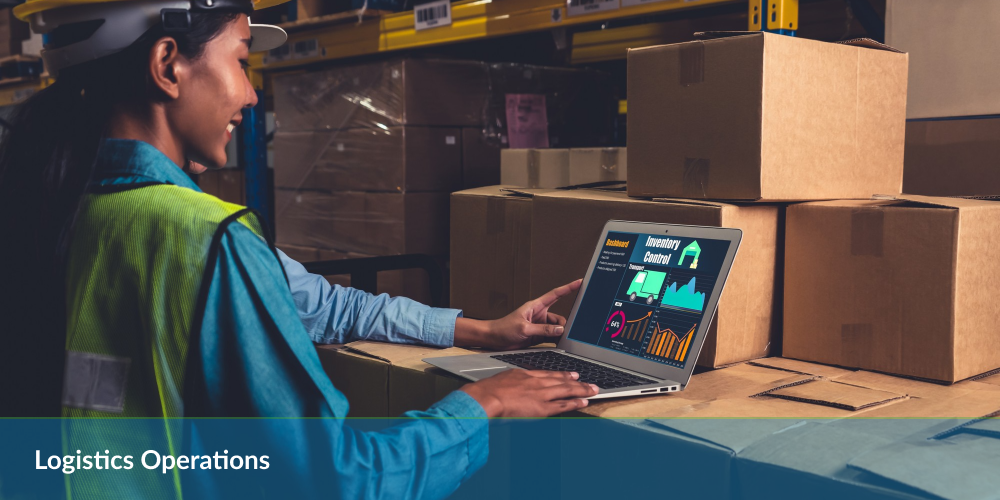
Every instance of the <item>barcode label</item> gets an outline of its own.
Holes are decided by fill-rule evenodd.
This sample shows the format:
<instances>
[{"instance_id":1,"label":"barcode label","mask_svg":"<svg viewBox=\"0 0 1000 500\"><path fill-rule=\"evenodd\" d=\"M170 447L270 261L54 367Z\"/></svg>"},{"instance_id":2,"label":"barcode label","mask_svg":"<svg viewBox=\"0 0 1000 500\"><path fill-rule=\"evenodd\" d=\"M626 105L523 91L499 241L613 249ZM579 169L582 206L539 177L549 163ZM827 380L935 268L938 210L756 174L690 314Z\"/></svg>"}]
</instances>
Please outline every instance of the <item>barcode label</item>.
<instances>
[{"instance_id":1,"label":"barcode label","mask_svg":"<svg viewBox=\"0 0 1000 500\"><path fill-rule=\"evenodd\" d=\"M296 41L293 45L293 58L296 59L315 57L319 55L318 42L315 38L306 40Z\"/></svg>"},{"instance_id":2,"label":"barcode label","mask_svg":"<svg viewBox=\"0 0 1000 500\"><path fill-rule=\"evenodd\" d=\"M450 5L450 0L440 0L434 2L423 4L415 7L414 12L415 30L419 31L425 29L450 25L452 24Z\"/></svg>"},{"instance_id":3,"label":"barcode label","mask_svg":"<svg viewBox=\"0 0 1000 500\"><path fill-rule=\"evenodd\" d=\"M621 7L629 7L641 5L650 3L659 2L665 0L621 0Z\"/></svg>"},{"instance_id":4,"label":"barcode label","mask_svg":"<svg viewBox=\"0 0 1000 500\"><path fill-rule=\"evenodd\" d=\"M620 6L619 0L567 0L567 16L573 16L587 14L598 12L618 9Z\"/></svg>"},{"instance_id":5,"label":"barcode label","mask_svg":"<svg viewBox=\"0 0 1000 500\"><path fill-rule=\"evenodd\" d=\"M291 46L288 44L284 44L269 51L264 58L264 64L283 61L291 58Z\"/></svg>"}]
</instances>

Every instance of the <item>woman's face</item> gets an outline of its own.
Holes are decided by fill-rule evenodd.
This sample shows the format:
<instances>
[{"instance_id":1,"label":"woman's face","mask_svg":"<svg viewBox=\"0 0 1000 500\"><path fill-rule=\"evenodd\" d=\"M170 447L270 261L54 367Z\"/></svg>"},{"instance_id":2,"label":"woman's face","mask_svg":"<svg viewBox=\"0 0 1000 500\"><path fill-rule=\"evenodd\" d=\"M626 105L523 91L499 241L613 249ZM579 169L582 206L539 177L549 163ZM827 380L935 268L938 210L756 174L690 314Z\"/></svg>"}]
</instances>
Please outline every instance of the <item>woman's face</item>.
<instances>
[{"instance_id":1,"label":"woman's face","mask_svg":"<svg viewBox=\"0 0 1000 500\"><path fill-rule=\"evenodd\" d=\"M242 117L241 109L256 105L257 97L246 74L251 38L248 16L243 15L231 23L215 38L206 44L203 54L189 65L189 76L180 82L178 98L168 108L168 118L174 133L181 140L185 155L190 159L206 162L210 166L222 166L227 162L226 147Z\"/></svg>"}]
</instances>

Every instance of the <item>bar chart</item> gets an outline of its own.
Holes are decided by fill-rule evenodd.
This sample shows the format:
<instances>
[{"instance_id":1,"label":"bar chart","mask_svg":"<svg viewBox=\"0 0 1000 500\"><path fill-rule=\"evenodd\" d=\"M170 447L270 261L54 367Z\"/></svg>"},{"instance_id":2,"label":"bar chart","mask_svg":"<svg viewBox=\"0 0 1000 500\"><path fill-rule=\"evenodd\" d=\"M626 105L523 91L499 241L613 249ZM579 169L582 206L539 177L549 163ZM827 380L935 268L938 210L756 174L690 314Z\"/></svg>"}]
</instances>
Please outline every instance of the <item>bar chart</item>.
<instances>
[{"instance_id":1,"label":"bar chart","mask_svg":"<svg viewBox=\"0 0 1000 500\"><path fill-rule=\"evenodd\" d=\"M649 355L674 361L680 363L684 362L688 352L698 324L694 323L686 333L679 335L670 328L663 328L658 323L654 325L653 335L644 352Z\"/></svg>"}]
</instances>

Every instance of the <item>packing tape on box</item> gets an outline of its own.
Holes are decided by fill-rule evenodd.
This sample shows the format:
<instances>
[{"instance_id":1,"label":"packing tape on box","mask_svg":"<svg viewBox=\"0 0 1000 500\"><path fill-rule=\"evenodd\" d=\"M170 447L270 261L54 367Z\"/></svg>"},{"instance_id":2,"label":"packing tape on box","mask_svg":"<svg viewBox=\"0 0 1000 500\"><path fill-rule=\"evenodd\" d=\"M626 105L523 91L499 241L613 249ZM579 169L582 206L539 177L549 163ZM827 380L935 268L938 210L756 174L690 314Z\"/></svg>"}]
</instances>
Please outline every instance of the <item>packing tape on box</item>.
<instances>
[{"instance_id":1,"label":"packing tape on box","mask_svg":"<svg viewBox=\"0 0 1000 500\"><path fill-rule=\"evenodd\" d=\"M707 197L707 186L709 178L710 164L709 159L701 158L693 158L687 157L684 164L682 191L686 197L701 198Z\"/></svg>"},{"instance_id":2,"label":"packing tape on box","mask_svg":"<svg viewBox=\"0 0 1000 500\"><path fill-rule=\"evenodd\" d=\"M506 205L506 201L499 198L489 198L487 201L486 224L487 234L491 235L503 233L506 225L505 219Z\"/></svg>"},{"instance_id":3,"label":"packing tape on box","mask_svg":"<svg viewBox=\"0 0 1000 500\"><path fill-rule=\"evenodd\" d=\"M600 165L601 169L600 174L601 181L612 181L617 180L619 168L619 148L603 148L600 153Z\"/></svg>"},{"instance_id":4,"label":"packing tape on box","mask_svg":"<svg viewBox=\"0 0 1000 500\"><path fill-rule=\"evenodd\" d=\"M528 168L528 187L534 188L540 186L540 165L541 161L540 157L541 155L539 151L531 148L528 152L527 166Z\"/></svg>"},{"instance_id":5,"label":"packing tape on box","mask_svg":"<svg viewBox=\"0 0 1000 500\"><path fill-rule=\"evenodd\" d=\"M705 45L703 41L694 41L686 43L680 45L678 53L679 55L679 84L684 87L702 83L704 79L704 47Z\"/></svg>"},{"instance_id":6,"label":"packing tape on box","mask_svg":"<svg viewBox=\"0 0 1000 500\"><path fill-rule=\"evenodd\" d=\"M871 323L857 323L855 324L841 324L841 364L849 366L855 366L864 367L871 366L871 353L873 352L872 339L873 328Z\"/></svg>"},{"instance_id":7,"label":"packing tape on box","mask_svg":"<svg viewBox=\"0 0 1000 500\"><path fill-rule=\"evenodd\" d=\"M853 209L851 216L851 256L864 256L881 257L883 253L884 210L879 207Z\"/></svg>"}]
</instances>

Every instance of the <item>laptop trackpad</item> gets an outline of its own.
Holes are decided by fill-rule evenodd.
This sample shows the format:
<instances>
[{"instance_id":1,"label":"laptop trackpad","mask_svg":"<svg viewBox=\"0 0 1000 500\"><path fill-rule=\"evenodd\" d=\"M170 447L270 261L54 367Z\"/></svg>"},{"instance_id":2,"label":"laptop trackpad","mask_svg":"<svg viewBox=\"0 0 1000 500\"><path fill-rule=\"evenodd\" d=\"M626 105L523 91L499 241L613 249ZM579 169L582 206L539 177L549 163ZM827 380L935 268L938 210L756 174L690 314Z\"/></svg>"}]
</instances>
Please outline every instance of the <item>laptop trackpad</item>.
<instances>
[{"instance_id":1,"label":"laptop trackpad","mask_svg":"<svg viewBox=\"0 0 1000 500\"><path fill-rule=\"evenodd\" d=\"M493 368L483 368L463 370L459 372L462 376L474 380L481 380L502 372L512 369L511 367L497 367Z\"/></svg>"}]
</instances>

